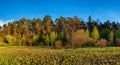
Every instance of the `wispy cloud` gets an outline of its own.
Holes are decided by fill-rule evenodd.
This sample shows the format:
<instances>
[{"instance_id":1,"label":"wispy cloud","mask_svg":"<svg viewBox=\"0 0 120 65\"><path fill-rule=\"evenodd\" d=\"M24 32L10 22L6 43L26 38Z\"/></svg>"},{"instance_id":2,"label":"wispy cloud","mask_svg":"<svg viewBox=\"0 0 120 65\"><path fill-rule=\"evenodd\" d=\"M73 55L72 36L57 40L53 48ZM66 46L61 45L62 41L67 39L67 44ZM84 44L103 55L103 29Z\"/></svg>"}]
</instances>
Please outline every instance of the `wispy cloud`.
<instances>
[{"instance_id":1,"label":"wispy cloud","mask_svg":"<svg viewBox=\"0 0 120 65\"><path fill-rule=\"evenodd\" d=\"M15 20L13 19L9 20L5 20L7 21L1 20L0 21L0 26L4 26L3 25L8 23L9 22L13 22Z\"/></svg>"}]
</instances>

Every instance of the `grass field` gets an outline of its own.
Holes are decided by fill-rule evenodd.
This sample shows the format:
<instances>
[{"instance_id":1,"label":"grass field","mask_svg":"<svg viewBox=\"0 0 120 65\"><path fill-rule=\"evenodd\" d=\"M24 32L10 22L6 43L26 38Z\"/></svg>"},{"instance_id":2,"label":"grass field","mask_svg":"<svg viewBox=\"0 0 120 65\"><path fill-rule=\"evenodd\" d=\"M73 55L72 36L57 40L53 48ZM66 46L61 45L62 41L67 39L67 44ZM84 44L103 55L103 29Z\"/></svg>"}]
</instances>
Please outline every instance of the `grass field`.
<instances>
[{"instance_id":1,"label":"grass field","mask_svg":"<svg viewBox=\"0 0 120 65\"><path fill-rule=\"evenodd\" d=\"M21 47L13 46L15 47L11 46L8 46L4 47L0 47L0 65L120 65L120 47L113 47L97 48L84 48L68 49L56 49L48 48L32 47Z\"/></svg>"}]
</instances>

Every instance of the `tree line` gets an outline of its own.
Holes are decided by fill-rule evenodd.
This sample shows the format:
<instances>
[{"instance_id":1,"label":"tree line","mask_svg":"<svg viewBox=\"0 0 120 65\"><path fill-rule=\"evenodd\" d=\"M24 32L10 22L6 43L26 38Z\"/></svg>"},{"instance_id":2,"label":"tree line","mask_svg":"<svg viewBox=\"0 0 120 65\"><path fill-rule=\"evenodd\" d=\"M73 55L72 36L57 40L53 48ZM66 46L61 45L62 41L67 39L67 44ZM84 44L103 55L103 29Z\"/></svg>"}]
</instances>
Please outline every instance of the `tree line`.
<instances>
[{"instance_id":1,"label":"tree line","mask_svg":"<svg viewBox=\"0 0 120 65\"><path fill-rule=\"evenodd\" d=\"M93 20L91 16L88 17L88 21L87 22L78 18L77 16L71 17L66 17L68 18L62 17L60 17L53 21L50 15L46 15L43 19L44 20L38 19L40 18L35 19L35 18L31 20L30 19L22 18L22 19L11 22L7 22L9 23L2 25L4 26L0 26L0 45L24 46L48 46L60 48L63 46L72 47L78 47L95 46L103 46L101 47L108 46L120 46L120 23L116 23L118 22L108 20L104 22L101 22L97 20Z\"/></svg>"}]
</instances>

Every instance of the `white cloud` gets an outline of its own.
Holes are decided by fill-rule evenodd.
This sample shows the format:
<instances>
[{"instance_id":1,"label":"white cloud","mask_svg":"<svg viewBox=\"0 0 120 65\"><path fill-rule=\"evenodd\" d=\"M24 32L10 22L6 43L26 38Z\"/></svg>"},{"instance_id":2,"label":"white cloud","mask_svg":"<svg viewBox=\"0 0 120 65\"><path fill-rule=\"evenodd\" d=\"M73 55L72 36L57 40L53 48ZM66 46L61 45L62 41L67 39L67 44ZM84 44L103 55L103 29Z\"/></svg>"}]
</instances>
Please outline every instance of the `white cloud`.
<instances>
[{"instance_id":1,"label":"white cloud","mask_svg":"<svg viewBox=\"0 0 120 65\"><path fill-rule=\"evenodd\" d=\"M0 26L4 26L3 25L8 23L9 22L13 22L15 20L13 19L9 20L5 20L7 21L0 20Z\"/></svg>"}]
</instances>

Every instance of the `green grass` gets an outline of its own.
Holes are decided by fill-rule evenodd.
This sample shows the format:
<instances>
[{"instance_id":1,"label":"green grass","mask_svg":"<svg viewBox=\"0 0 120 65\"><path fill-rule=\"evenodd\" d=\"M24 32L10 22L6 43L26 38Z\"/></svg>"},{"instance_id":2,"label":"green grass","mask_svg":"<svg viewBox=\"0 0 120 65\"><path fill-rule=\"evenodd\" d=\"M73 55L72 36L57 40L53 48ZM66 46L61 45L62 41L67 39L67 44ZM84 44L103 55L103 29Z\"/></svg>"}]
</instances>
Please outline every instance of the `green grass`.
<instances>
[{"instance_id":1,"label":"green grass","mask_svg":"<svg viewBox=\"0 0 120 65\"><path fill-rule=\"evenodd\" d=\"M0 65L120 65L120 47L107 47L103 48L97 47L92 48L92 47L83 48L67 49L57 49L41 47L37 46L38 47L22 46L7 46L5 47L0 47Z\"/></svg>"}]
</instances>

